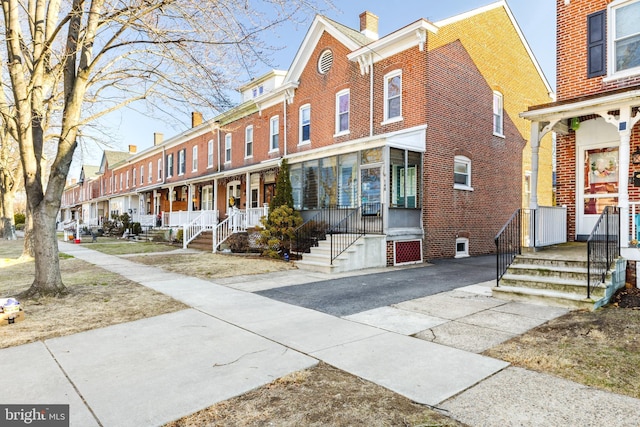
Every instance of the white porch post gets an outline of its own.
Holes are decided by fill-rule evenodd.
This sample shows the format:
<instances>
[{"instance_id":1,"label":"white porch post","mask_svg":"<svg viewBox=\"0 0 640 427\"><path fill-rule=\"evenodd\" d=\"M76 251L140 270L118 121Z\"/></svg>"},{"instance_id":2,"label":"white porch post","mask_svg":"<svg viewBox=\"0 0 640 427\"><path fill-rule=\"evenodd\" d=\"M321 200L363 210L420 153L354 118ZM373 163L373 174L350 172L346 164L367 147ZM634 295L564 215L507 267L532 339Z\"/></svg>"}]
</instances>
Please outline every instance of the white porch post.
<instances>
[{"instance_id":1,"label":"white porch post","mask_svg":"<svg viewBox=\"0 0 640 427\"><path fill-rule=\"evenodd\" d=\"M538 185L539 161L539 149L541 136L540 131L540 123L536 121L531 122L531 135L530 139L531 149L531 183L529 209L538 209L537 187Z\"/></svg>"},{"instance_id":2,"label":"white porch post","mask_svg":"<svg viewBox=\"0 0 640 427\"><path fill-rule=\"evenodd\" d=\"M629 180L628 176L630 165L630 148L631 130L635 121L631 118L631 107L620 108L620 116L618 124L618 129L620 136L620 145L619 154L620 158L619 173L619 190L618 205L620 209L620 227L621 231L620 242L621 247L628 247L629 241L629 190L628 192Z\"/></svg>"},{"instance_id":3,"label":"white porch post","mask_svg":"<svg viewBox=\"0 0 640 427\"><path fill-rule=\"evenodd\" d=\"M245 185L245 191L246 195L245 200L245 211L248 212L251 207L250 199L251 195L251 176L250 172L246 172Z\"/></svg>"},{"instance_id":4,"label":"white porch post","mask_svg":"<svg viewBox=\"0 0 640 427\"><path fill-rule=\"evenodd\" d=\"M192 212L193 208L193 203L192 203L194 188L193 184L189 184L188 187L188 193L187 197L188 201L187 207L188 207L187 211L190 212ZM188 218L190 219L189 215Z\"/></svg>"},{"instance_id":5,"label":"white porch post","mask_svg":"<svg viewBox=\"0 0 640 427\"><path fill-rule=\"evenodd\" d=\"M214 178L213 191L213 204L212 209L216 212L218 211L218 207L217 209L218 203L218 178Z\"/></svg>"}]
</instances>

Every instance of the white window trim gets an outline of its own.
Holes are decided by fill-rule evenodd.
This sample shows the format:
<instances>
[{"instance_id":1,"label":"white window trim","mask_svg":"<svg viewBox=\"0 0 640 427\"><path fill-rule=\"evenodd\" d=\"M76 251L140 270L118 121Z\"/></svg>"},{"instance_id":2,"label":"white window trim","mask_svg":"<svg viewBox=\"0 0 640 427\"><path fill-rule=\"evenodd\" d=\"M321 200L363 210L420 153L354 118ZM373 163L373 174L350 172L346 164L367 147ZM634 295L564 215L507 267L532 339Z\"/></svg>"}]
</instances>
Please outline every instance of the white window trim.
<instances>
[{"instance_id":1,"label":"white window trim","mask_svg":"<svg viewBox=\"0 0 640 427\"><path fill-rule=\"evenodd\" d=\"M173 169L174 163L173 158L174 154L172 153L167 155L167 166L166 177L169 178L173 177ZM170 159L171 161L168 160Z\"/></svg>"},{"instance_id":2,"label":"white window trim","mask_svg":"<svg viewBox=\"0 0 640 427\"><path fill-rule=\"evenodd\" d=\"M269 144L269 152L278 152L279 150L280 141L279 134L280 136L279 127L279 116L277 115L270 118ZM273 144L273 137L274 135L278 135L278 147L274 147ZM274 133L274 128L273 121L277 121L278 124L275 128L276 133Z\"/></svg>"},{"instance_id":3,"label":"white window trim","mask_svg":"<svg viewBox=\"0 0 640 427\"><path fill-rule=\"evenodd\" d=\"M253 144L254 138L253 125L250 125L245 128L245 159L248 159L253 157L253 151L254 147ZM249 145L250 143L251 145L251 153L248 153ZM251 139L249 139L249 132L251 135Z\"/></svg>"},{"instance_id":4,"label":"white window trim","mask_svg":"<svg viewBox=\"0 0 640 427\"><path fill-rule=\"evenodd\" d=\"M214 157L214 144L213 140L209 140L207 143L207 168L211 168L213 167Z\"/></svg>"},{"instance_id":5,"label":"white window trim","mask_svg":"<svg viewBox=\"0 0 640 427\"><path fill-rule=\"evenodd\" d=\"M504 131L504 97L502 93L498 91L493 91L492 104L492 129L493 135L498 137L505 138ZM494 110L496 97L500 98L500 108L501 106L500 116L501 126L502 132L496 132L495 128L495 124L493 120L495 113L495 108Z\"/></svg>"},{"instance_id":6,"label":"white window trim","mask_svg":"<svg viewBox=\"0 0 640 427\"><path fill-rule=\"evenodd\" d=\"M148 165L148 184L152 183L153 179L153 175L152 166L153 164L151 160Z\"/></svg>"},{"instance_id":7,"label":"white window trim","mask_svg":"<svg viewBox=\"0 0 640 427\"><path fill-rule=\"evenodd\" d=\"M198 155L198 147L197 145L192 147L192 172L196 172L197 171Z\"/></svg>"},{"instance_id":8,"label":"white window trim","mask_svg":"<svg viewBox=\"0 0 640 427\"><path fill-rule=\"evenodd\" d=\"M468 184L464 184L454 183L454 189L468 191L475 191L471 185L472 181L472 166L471 161L468 157L464 156L455 156L454 161L454 175L455 173L455 163L463 163L467 165Z\"/></svg>"},{"instance_id":9,"label":"white window trim","mask_svg":"<svg viewBox=\"0 0 640 427\"><path fill-rule=\"evenodd\" d=\"M178 159L177 164L178 172L178 176L183 176L186 172L186 153L185 149L182 149L178 151Z\"/></svg>"},{"instance_id":10,"label":"white window trim","mask_svg":"<svg viewBox=\"0 0 640 427\"><path fill-rule=\"evenodd\" d=\"M351 116L350 112L351 108L350 101L350 89L340 90L337 94L336 92L335 103L335 132L334 137L345 135L348 135L350 132L350 122ZM349 99L349 103L348 108L346 113L349 119L346 130L339 130L340 122L340 102L339 104L340 96L348 95Z\"/></svg>"},{"instance_id":11,"label":"white window trim","mask_svg":"<svg viewBox=\"0 0 640 427\"><path fill-rule=\"evenodd\" d=\"M309 145L311 142L311 136L309 131L309 139L307 140L302 140L303 134L303 127L302 118L303 110L309 109L309 127L311 124L311 108L310 104L305 104L300 107L299 112L299 141L298 145Z\"/></svg>"},{"instance_id":12,"label":"white window trim","mask_svg":"<svg viewBox=\"0 0 640 427\"><path fill-rule=\"evenodd\" d=\"M132 170L132 187L136 187L136 180L137 178L135 166Z\"/></svg>"},{"instance_id":13,"label":"white window trim","mask_svg":"<svg viewBox=\"0 0 640 427\"><path fill-rule=\"evenodd\" d=\"M226 134L225 137L225 149L224 153L225 159L225 164L230 164L232 161L232 135L230 134ZM228 157L227 155L228 152Z\"/></svg>"},{"instance_id":14,"label":"white window trim","mask_svg":"<svg viewBox=\"0 0 640 427\"><path fill-rule=\"evenodd\" d=\"M455 251L456 253L454 258L460 258L469 257L469 239L467 238L456 238L456 246ZM465 250L461 252L458 251L457 247L459 243L464 243L465 247Z\"/></svg>"},{"instance_id":15,"label":"white window trim","mask_svg":"<svg viewBox=\"0 0 640 427\"><path fill-rule=\"evenodd\" d=\"M159 158L161 159L158 159L158 168L157 177L157 181L162 181L162 170L163 158Z\"/></svg>"},{"instance_id":16,"label":"white window trim","mask_svg":"<svg viewBox=\"0 0 640 427\"><path fill-rule=\"evenodd\" d=\"M640 0L619 0L611 2L607 7L607 39L606 43L607 55L607 76L603 77L603 82L609 82L629 77L640 75L640 67L638 67L618 72L615 71L615 23L614 17L615 9L632 4Z\"/></svg>"},{"instance_id":17,"label":"white window trim","mask_svg":"<svg viewBox=\"0 0 640 427\"><path fill-rule=\"evenodd\" d=\"M140 185L143 185L144 183L144 165L141 165L140 168Z\"/></svg>"},{"instance_id":18,"label":"white window trim","mask_svg":"<svg viewBox=\"0 0 640 427\"><path fill-rule=\"evenodd\" d=\"M402 106L403 102L402 91L403 84L402 77L402 69L399 70L395 70L389 73L384 76L384 87L383 92L384 98L383 115L384 119L381 123L381 125L385 125L401 121L403 120L403 110ZM399 75L401 84L400 89L400 112L399 116L389 118L388 103L388 84L389 80Z\"/></svg>"},{"instance_id":19,"label":"white window trim","mask_svg":"<svg viewBox=\"0 0 640 427\"><path fill-rule=\"evenodd\" d=\"M126 172L126 179L125 184L126 182L126 187L124 187L128 189L130 186L130 174L128 170Z\"/></svg>"}]
</instances>

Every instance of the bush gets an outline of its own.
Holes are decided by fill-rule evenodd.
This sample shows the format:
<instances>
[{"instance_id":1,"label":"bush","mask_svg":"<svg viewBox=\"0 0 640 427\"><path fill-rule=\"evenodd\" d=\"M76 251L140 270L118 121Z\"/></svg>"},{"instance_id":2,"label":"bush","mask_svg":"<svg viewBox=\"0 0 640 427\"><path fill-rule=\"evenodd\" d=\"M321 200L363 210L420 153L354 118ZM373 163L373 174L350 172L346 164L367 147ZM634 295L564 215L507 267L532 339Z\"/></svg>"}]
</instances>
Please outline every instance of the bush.
<instances>
[{"instance_id":1,"label":"bush","mask_svg":"<svg viewBox=\"0 0 640 427\"><path fill-rule=\"evenodd\" d=\"M288 206L282 205L270 212L269 218L262 218L261 221L263 227L260 231L261 236L260 243L264 245L263 255L273 258L282 258L289 250L296 228L302 224L303 220L299 213Z\"/></svg>"},{"instance_id":2,"label":"bush","mask_svg":"<svg viewBox=\"0 0 640 427\"><path fill-rule=\"evenodd\" d=\"M134 235L138 235L142 233L142 227L140 223L138 222L133 222L131 225L131 233Z\"/></svg>"},{"instance_id":3,"label":"bush","mask_svg":"<svg viewBox=\"0 0 640 427\"><path fill-rule=\"evenodd\" d=\"M234 253L245 253L249 252L249 240L248 233L244 232L236 233L230 236L226 241L228 245L230 250Z\"/></svg>"},{"instance_id":4,"label":"bush","mask_svg":"<svg viewBox=\"0 0 640 427\"><path fill-rule=\"evenodd\" d=\"M26 221L26 217L25 214L21 213L15 213L14 216L14 224L16 225L16 229L18 225L24 225Z\"/></svg>"},{"instance_id":5,"label":"bush","mask_svg":"<svg viewBox=\"0 0 640 427\"><path fill-rule=\"evenodd\" d=\"M176 241L181 243L183 240L183 228L179 228L176 233L175 238Z\"/></svg>"}]
</instances>

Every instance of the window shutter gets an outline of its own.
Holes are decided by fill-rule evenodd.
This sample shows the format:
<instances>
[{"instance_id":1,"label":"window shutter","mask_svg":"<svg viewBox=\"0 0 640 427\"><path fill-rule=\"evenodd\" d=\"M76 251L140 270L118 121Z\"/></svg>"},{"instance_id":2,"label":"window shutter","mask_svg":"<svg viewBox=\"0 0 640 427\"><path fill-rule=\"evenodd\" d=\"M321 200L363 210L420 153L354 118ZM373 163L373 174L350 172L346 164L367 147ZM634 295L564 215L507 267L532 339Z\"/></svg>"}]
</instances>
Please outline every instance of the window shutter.
<instances>
[{"instance_id":1,"label":"window shutter","mask_svg":"<svg viewBox=\"0 0 640 427\"><path fill-rule=\"evenodd\" d=\"M588 55L587 54L588 79L606 74L606 10L587 15L587 41Z\"/></svg>"}]
</instances>

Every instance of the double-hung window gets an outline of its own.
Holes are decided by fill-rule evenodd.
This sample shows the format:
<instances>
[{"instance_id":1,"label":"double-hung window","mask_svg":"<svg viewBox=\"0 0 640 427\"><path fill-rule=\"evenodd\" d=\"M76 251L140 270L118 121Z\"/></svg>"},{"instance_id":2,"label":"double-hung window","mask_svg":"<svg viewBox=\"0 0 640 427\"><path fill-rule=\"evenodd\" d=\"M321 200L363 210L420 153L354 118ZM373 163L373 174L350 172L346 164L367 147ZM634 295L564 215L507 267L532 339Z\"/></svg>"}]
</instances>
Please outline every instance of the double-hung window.
<instances>
[{"instance_id":1,"label":"double-hung window","mask_svg":"<svg viewBox=\"0 0 640 427\"><path fill-rule=\"evenodd\" d=\"M192 149L192 171L197 171L198 155L198 146L193 146Z\"/></svg>"},{"instance_id":2,"label":"double-hung window","mask_svg":"<svg viewBox=\"0 0 640 427\"><path fill-rule=\"evenodd\" d=\"M609 16L610 20L609 31L610 37L609 47L610 53L609 62L610 66L609 74L618 74L627 75L640 73L640 1L620 1L611 3Z\"/></svg>"},{"instance_id":3,"label":"double-hung window","mask_svg":"<svg viewBox=\"0 0 640 427\"><path fill-rule=\"evenodd\" d=\"M279 148L279 116L275 116L270 119L270 151L277 151Z\"/></svg>"},{"instance_id":4,"label":"double-hung window","mask_svg":"<svg viewBox=\"0 0 640 427\"><path fill-rule=\"evenodd\" d=\"M336 126L335 133L339 135L348 133L349 131L350 100L350 94L349 90L344 90L336 93Z\"/></svg>"},{"instance_id":5,"label":"double-hung window","mask_svg":"<svg viewBox=\"0 0 640 427\"><path fill-rule=\"evenodd\" d=\"M135 187L136 185L136 180L137 176L136 174L136 170L134 167L132 170L132 186Z\"/></svg>"},{"instance_id":6,"label":"double-hung window","mask_svg":"<svg viewBox=\"0 0 640 427\"><path fill-rule=\"evenodd\" d=\"M126 188L129 188L129 182L130 184L129 177L129 172L127 169L126 174Z\"/></svg>"},{"instance_id":7,"label":"double-hung window","mask_svg":"<svg viewBox=\"0 0 640 427\"><path fill-rule=\"evenodd\" d=\"M494 91L493 96L493 134L497 136L504 136L504 132L503 125L504 122L503 96L500 92Z\"/></svg>"},{"instance_id":8,"label":"double-hung window","mask_svg":"<svg viewBox=\"0 0 640 427\"><path fill-rule=\"evenodd\" d=\"M186 168L186 151L187 150L183 149L178 152L178 175L184 175Z\"/></svg>"},{"instance_id":9,"label":"double-hung window","mask_svg":"<svg viewBox=\"0 0 640 427\"><path fill-rule=\"evenodd\" d=\"M253 126L247 126L245 130L245 158L249 158L253 156Z\"/></svg>"},{"instance_id":10,"label":"double-hung window","mask_svg":"<svg viewBox=\"0 0 640 427\"><path fill-rule=\"evenodd\" d=\"M174 156L173 153L167 155L167 167L166 176L169 178L173 176L173 160Z\"/></svg>"},{"instance_id":11,"label":"double-hung window","mask_svg":"<svg viewBox=\"0 0 640 427\"><path fill-rule=\"evenodd\" d=\"M384 122L392 122L402 120L402 70L396 70L384 76Z\"/></svg>"},{"instance_id":12,"label":"double-hung window","mask_svg":"<svg viewBox=\"0 0 640 427\"><path fill-rule=\"evenodd\" d=\"M161 157L159 160L158 158L157 169L157 180L160 181L162 180L162 161L163 159Z\"/></svg>"},{"instance_id":13,"label":"double-hung window","mask_svg":"<svg viewBox=\"0 0 640 427\"><path fill-rule=\"evenodd\" d=\"M454 163L454 188L462 190L474 190L471 186L471 161L468 157L464 156L455 156Z\"/></svg>"},{"instance_id":14,"label":"double-hung window","mask_svg":"<svg viewBox=\"0 0 640 427\"><path fill-rule=\"evenodd\" d=\"M140 185L143 185L144 183L144 167L142 164L140 167Z\"/></svg>"},{"instance_id":15,"label":"double-hung window","mask_svg":"<svg viewBox=\"0 0 640 427\"><path fill-rule=\"evenodd\" d=\"M232 135L230 134L226 134L225 137L225 163L231 163L232 155L231 148L232 150Z\"/></svg>"},{"instance_id":16,"label":"double-hung window","mask_svg":"<svg viewBox=\"0 0 640 427\"><path fill-rule=\"evenodd\" d=\"M306 144L310 143L310 130L311 108L308 104L301 107L299 113L299 144Z\"/></svg>"},{"instance_id":17,"label":"double-hung window","mask_svg":"<svg viewBox=\"0 0 640 427\"><path fill-rule=\"evenodd\" d=\"M152 183L153 176L152 167L152 162L149 162L148 165L148 182L149 184Z\"/></svg>"},{"instance_id":18,"label":"double-hung window","mask_svg":"<svg viewBox=\"0 0 640 427\"><path fill-rule=\"evenodd\" d=\"M214 144L213 140L209 140L207 144L207 167L209 168L213 167L214 153Z\"/></svg>"}]
</instances>

